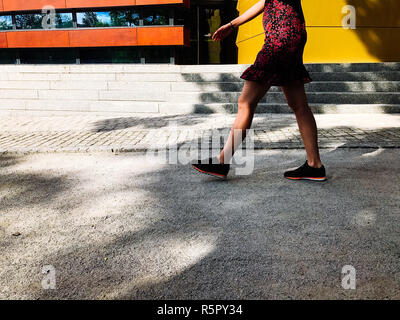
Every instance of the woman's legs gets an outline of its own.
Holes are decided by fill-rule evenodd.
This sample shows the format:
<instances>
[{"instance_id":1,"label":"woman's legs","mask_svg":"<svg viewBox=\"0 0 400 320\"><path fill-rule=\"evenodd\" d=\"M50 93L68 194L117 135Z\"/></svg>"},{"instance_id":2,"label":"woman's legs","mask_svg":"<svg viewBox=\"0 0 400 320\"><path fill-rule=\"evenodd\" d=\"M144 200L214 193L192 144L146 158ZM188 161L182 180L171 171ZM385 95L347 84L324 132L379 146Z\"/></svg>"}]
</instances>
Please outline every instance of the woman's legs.
<instances>
[{"instance_id":1,"label":"woman's legs","mask_svg":"<svg viewBox=\"0 0 400 320\"><path fill-rule=\"evenodd\" d=\"M306 151L307 157L307 162L310 167L320 168L322 164L320 158L318 144L318 136L316 123L312 112L309 107L303 83L301 83L281 87L286 97L289 107L294 111L298 125Z\"/></svg>"},{"instance_id":2,"label":"woman's legs","mask_svg":"<svg viewBox=\"0 0 400 320\"><path fill-rule=\"evenodd\" d=\"M245 80L245 82L241 94L238 99L238 111L227 141L219 156L220 163L229 163L234 153L238 147L246 137L246 129L249 129L251 126L255 110L262 97L266 94L270 87L256 81Z\"/></svg>"}]
</instances>

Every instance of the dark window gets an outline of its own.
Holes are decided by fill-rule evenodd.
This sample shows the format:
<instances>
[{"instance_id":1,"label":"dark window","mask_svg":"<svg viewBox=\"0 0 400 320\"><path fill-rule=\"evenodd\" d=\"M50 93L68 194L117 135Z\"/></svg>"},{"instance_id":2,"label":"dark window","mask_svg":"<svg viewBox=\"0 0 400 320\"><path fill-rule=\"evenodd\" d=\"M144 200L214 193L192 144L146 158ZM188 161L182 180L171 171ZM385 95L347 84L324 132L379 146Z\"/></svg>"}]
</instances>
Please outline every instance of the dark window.
<instances>
[{"instance_id":1,"label":"dark window","mask_svg":"<svg viewBox=\"0 0 400 320\"><path fill-rule=\"evenodd\" d=\"M73 20L72 13L56 13L56 28L72 28L73 26Z\"/></svg>"},{"instance_id":2,"label":"dark window","mask_svg":"<svg viewBox=\"0 0 400 320\"><path fill-rule=\"evenodd\" d=\"M8 30L13 28L12 21L12 17L10 16L0 16L0 30Z\"/></svg>"},{"instance_id":3,"label":"dark window","mask_svg":"<svg viewBox=\"0 0 400 320\"><path fill-rule=\"evenodd\" d=\"M144 47L143 50L143 54L145 59L145 63L170 63L171 49L171 47L167 46L159 46L155 47Z\"/></svg>"},{"instance_id":4,"label":"dark window","mask_svg":"<svg viewBox=\"0 0 400 320\"><path fill-rule=\"evenodd\" d=\"M187 8L181 9L183 8L177 8L174 12L174 24L177 25L187 25L193 20L196 22L196 21L197 20L192 18L191 14L191 10Z\"/></svg>"},{"instance_id":5,"label":"dark window","mask_svg":"<svg viewBox=\"0 0 400 320\"><path fill-rule=\"evenodd\" d=\"M136 47L115 47L117 48L113 48L112 57L112 62L115 63L140 63L140 48Z\"/></svg>"},{"instance_id":6,"label":"dark window","mask_svg":"<svg viewBox=\"0 0 400 320\"><path fill-rule=\"evenodd\" d=\"M139 13L134 12L131 10L124 10L120 11L112 11L110 12L111 24L113 26L138 26L139 24Z\"/></svg>"},{"instance_id":7,"label":"dark window","mask_svg":"<svg viewBox=\"0 0 400 320\"><path fill-rule=\"evenodd\" d=\"M20 55L21 63L26 64L38 64L42 63L46 64L59 63L76 63L76 50L72 48L36 48L32 49L20 49Z\"/></svg>"},{"instance_id":8,"label":"dark window","mask_svg":"<svg viewBox=\"0 0 400 320\"><path fill-rule=\"evenodd\" d=\"M78 27L107 27L111 26L111 20L110 13L108 12L80 12L78 13L77 14L77 19Z\"/></svg>"},{"instance_id":9,"label":"dark window","mask_svg":"<svg viewBox=\"0 0 400 320\"><path fill-rule=\"evenodd\" d=\"M93 48L35 48L19 49L19 56L22 64L67 64L65 63L75 64L77 56L79 55L81 63L141 63L140 59L141 55L145 57L145 63L170 63L171 47L139 47L133 46L131 47L115 47ZM0 64L15 64L17 56L17 49L0 49Z\"/></svg>"},{"instance_id":10,"label":"dark window","mask_svg":"<svg viewBox=\"0 0 400 320\"><path fill-rule=\"evenodd\" d=\"M16 28L19 29L43 29L42 24L43 16L45 15L39 14L19 14L15 16L16 22Z\"/></svg>"},{"instance_id":11,"label":"dark window","mask_svg":"<svg viewBox=\"0 0 400 320\"><path fill-rule=\"evenodd\" d=\"M115 47L109 48L80 48L80 62L83 63L140 63L140 52L138 47Z\"/></svg>"},{"instance_id":12,"label":"dark window","mask_svg":"<svg viewBox=\"0 0 400 320\"><path fill-rule=\"evenodd\" d=\"M83 63L111 63L111 48L81 48L80 51L80 62Z\"/></svg>"},{"instance_id":13,"label":"dark window","mask_svg":"<svg viewBox=\"0 0 400 320\"><path fill-rule=\"evenodd\" d=\"M78 27L102 27L125 26L137 26L139 23L139 14L130 10L114 10L116 11L100 12L77 12L77 21Z\"/></svg>"},{"instance_id":14,"label":"dark window","mask_svg":"<svg viewBox=\"0 0 400 320\"><path fill-rule=\"evenodd\" d=\"M159 8L147 9L147 8L143 10L143 21L144 25L168 25L169 23L169 15L167 10L163 8Z\"/></svg>"},{"instance_id":15,"label":"dark window","mask_svg":"<svg viewBox=\"0 0 400 320\"><path fill-rule=\"evenodd\" d=\"M33 14L20 14L15 16L16 20L16 29L43 29L43 23L51 28L51 21L48 15L40 13ZM73 27L72 13L56 13L55 26L57 28L69 28Z\"/></svg>"},{"instance_id":16,"label":"dark window","mask_svg":"<svg viewBox=\"0 0 400 320\"><path fill-rule=\"evenodd\" d=\"M15 64L17 55L16 54L16 49L0 49L0 64Z\"/></svg>"}]
</instances>

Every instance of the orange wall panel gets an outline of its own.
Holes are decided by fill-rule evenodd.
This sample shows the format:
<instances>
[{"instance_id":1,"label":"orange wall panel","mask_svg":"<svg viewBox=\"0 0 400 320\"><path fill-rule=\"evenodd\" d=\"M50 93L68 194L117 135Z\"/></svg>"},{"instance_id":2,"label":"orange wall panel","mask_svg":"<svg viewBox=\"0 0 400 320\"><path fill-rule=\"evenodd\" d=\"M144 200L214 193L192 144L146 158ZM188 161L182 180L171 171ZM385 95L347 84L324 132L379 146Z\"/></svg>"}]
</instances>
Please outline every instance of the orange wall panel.
<instances>
[{"instance_id":1,"label":"orange wall panel","mask_svg":"<svg viewBox=\"0 0 400 320\"><path fill-rule=\"evenodd\" d=\"M70 47L84 47L119 46L132 46L137 45L137 33L136 28L112 28L114 29L78 30L73 30L69 31L70 41Z\"/></svg>"},{"instance_id":2,"label":"orange wall panel","mask_svg":"<svg viewBox=\"0 0 400 320\"><path fill-rule=\"evenodd\" d=\"M49 47L69 47L68 31L60 30L42 30L38 31L29 31L7 32L6 35L9 48L19 48L40 47L44 48Z\"/></svg>"},{"instance_id":3,"label":"orange wall panel","mask_svg":"<svg viewBox=\"0 0 400 320\"><path fill-rule=\"evenodd\" d=\"M0 33L0 48L6 48L8 47L6 33Z\"/></svg>"},{"instance_id":4,"label":"orange wall panel","mask_svg":"<svg viewBox=\"0 0 400 320\"><path fill-rule=\"evenodd\" d=\"M23 0L2 0L3 2L3 10L6 11L30 10L38 10L42 9L45 5L50 5L56 8L66 8L66 5L65 0L34 0L36 1L29 0L31 1Z\"/></svg>"},{"instance_id":5,"label":"orange wall panel","mask_svg":"<svg viewBox=\"0 0 400 320\"><path fill-rule=\"evenodd\" d=\"M128 46L147 45L145 46L170 45L190 45L190 30L181 26L170 26L166 27L148 27L126 28L77 29L73 30L41 30L19 31L12 31L0 32L0 48L32 48L61 47L97 47Z\"/></svg>"},{"instance_id":6,"label":"orange wall panel","mask_svg":"<svg viewBox=\"0 0 400 320\"><path fill-rule=\"evenodd\" d=\"M57 9L72 8L107 7L123 6L146 5L178 4L182 4L187 7L190 7L190 0L33 0L0 0L0 11L10 11L33 10L38 10L42 9L46 5L51 5Z\"/></svg>"},{"instance_id":7,"label":"orange wall panel","mask_svg":"<svg viewBox=\"0 0 400 320\"><path fill-rule=\"evenodd\" d=\"M103 7L122 6L130 6L135 5L136 1L137 0L65 0L67 8L74 8L95 7Z\"/></svg>"},{"instance_id":8,"label":"orange wall panel","mask_svg":"<svg viewBox=\"0 0 400 320\"><path fill-rule=\"evenodd\" d=\"M184 45L184 40L183 27L176 27L170 26L172 27L150 27L138 28L138 45Z\"/></svg>"}]
</instances>

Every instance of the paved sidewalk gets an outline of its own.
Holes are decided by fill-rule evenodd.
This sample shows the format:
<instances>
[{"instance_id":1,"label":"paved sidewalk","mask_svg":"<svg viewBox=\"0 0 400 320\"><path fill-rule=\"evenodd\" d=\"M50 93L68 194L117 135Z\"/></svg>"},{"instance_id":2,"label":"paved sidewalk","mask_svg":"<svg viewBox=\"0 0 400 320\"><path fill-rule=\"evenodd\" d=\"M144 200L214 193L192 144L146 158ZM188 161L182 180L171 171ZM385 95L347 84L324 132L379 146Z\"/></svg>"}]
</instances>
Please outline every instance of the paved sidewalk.
<instances>
[{"instance_id":1,"label":"paved sidewalk","mask_svg":"<svg viewBox=\"0 0 400 320\"><path fill-rule=\"evenodd\" d=\"M0 299L389 299L400 299L399 225L400 221L400 163L397 149L321 149L329 180L322 183L286 180L282 172L303 163L304 150L256 150L252 175L237 175L231 172L227 181L200 174L188 165L168 165L140 152L119 154L105 153L57 153L1 156L0 186ZM342 267L351 264L356 270L356 290L346 290L341 287ZM41 285L43 279L42 266L51 265L56 269L56 290L44 290Z\"/></svg>"},{"instance_id":2,"label":"paved sidewalk","mask_svg":"<svg viewBox=\"0 0 400 320\"><path fill-rule=\"evenodd\" d=\"M185 143L209 136L214 128L226 135L234 120L234 115L213 114L201 115L165 115L98 113L13 112L2 111L0 121L0 153L66 152L96 152L109 151L113 152L142 151L170 146ZM320 148L338 147L343 148L371 147L400 148L400 114L315 114L319 131ZM303 148L302 142L295 118L293 114L261 114L255 116L253 125L255 149L292 149Z\"/></svg>"}]
</instances>

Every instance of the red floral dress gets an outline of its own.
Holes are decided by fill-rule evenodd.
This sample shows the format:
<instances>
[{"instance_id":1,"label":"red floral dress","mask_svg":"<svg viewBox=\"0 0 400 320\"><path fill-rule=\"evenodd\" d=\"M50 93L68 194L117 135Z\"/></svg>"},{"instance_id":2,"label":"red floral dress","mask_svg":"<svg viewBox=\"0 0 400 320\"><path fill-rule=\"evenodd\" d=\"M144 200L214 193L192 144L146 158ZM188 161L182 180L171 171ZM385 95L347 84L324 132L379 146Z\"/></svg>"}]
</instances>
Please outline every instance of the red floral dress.
<instances>
[{"instance_id":1,"label":"red floral dress","mask_svg":"<svg viewBox=\"0 0 400 320\"><path fill-rule=\"evenodd\" d=\"M256 81L273 86L280 86L295 82L308 83L312 80L303 63L303 53L307 38L305 22L300 0L266 0L262 20L265 33L264 45L258 53L254 64L245 69L240 78L248 80Z\"/></svg>"}]
</instances>

